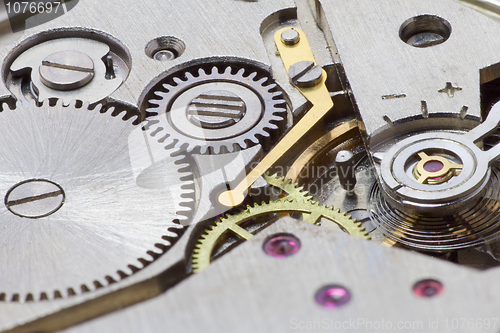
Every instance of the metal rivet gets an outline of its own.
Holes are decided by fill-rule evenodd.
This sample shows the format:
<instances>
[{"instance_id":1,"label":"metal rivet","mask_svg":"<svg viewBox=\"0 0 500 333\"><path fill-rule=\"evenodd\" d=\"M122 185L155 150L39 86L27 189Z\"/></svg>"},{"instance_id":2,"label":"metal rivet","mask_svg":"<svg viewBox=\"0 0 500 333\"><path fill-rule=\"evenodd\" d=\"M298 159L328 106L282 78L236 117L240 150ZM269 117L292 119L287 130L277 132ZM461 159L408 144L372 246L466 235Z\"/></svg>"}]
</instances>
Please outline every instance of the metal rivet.
<instances>
[{"instance_id":1,"label":"metal rivet","mask_svg":"<svg viewBox=\"0 0 500 333\"><path fill-rule=\"evenodd\" d=\"M299 32L292 28L282 32L281 36L281 40L283 44L288 45L293 45L297 44L300 40L300 36Z\"/></svg>"},{"instance_id":2,"label":"metal rivet","mask_svg":"<svg viewBox=\"0 0 500 333\"><path fill-rule=\"evenodd\" d=\"M323 69L319 66L315 65L313 61L302 61L295 64L290 67L288 73L292 83L293 84L298 87L306 88L308 87L312 87L318 84L322 81L323 73Z\"/></svg>"},{"instance_id":3,"label":"metal rivet","mask_svg":"<svg viewBox=\"0 0 500 333\"><path fill-rule=\"evenodd\" d=\"M326 308L333 309L343 306L350 302L351 298L351 294L349 290L343 286L337 285L328 285L318 290L315 296L315 299L318 304Z\"/></svg>"},{"instance_id":4,"label":"metal rivet","mask_svg":"<svg viewBox=\"0 0 500 333\"><path fill-rule=\"evenodd\" d=\"M94 61L87 55L78 51L61 51L52 54L45 58L39 68L40 77L43 84L50 88L64 91L77 89L82 87L89 83L94 78Z\"/></svg>"},{"instance_id":5,"label":"metal rivet","mask_svg":"<svg viewBox=\"0 0 500 333\"><path fill-rule=\"evenodd\" d=\"M279 258L283 258L291 256L295 254L300 250L301 244L300 240L296 236L289 234L281 233L272 236L267 239L264 243L263 249L265 253L272 257Z\"/></svg>"},{"instance_id":6,"label":"metal rivet","mask_svg":"<svg viewBox=\"0 0 500 333\"><path fill-rule=\"evenodd\" d=\"M442 283L436 280L432 279L426 279L424 280L418 281L413 287L413 291L416 296L430 298L428 297L433 297L438 295L442 293L443 289L443 287Z\"/></svg>"}]
</instances>

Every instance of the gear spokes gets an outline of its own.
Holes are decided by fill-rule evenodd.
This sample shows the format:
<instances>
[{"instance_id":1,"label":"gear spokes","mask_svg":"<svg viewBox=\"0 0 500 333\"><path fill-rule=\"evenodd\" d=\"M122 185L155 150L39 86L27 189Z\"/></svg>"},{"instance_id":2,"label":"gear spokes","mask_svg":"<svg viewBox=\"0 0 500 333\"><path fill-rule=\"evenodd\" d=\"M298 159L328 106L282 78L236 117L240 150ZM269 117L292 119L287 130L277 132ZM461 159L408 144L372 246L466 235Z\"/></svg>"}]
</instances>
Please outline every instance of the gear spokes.
<instances>
[{"instance_id":1,"label":"gear spokes","mask_svg":"<svg viewBox=\"0 0 500 333\"><path fill-rule=\"evenodd\" d=\"M303 220L308 223L325 226L330 228L329 224L334 224L346 232L353 236L365 239L371 239L363 226L349 215L346 214L327 206L311 201L307 193L302 191L297 185L275 175L272 176L266 175L265 178L270 185L280 188L287 195L279 200L252 206L247 206L246 209L234 215L230 215L223 218L211 225L200 238L193 251L192 260L192 266L193 272L198 273L207 267L210 263L215 248L223 236L227 234L228 232L236 236L241 240L247 240L253 237L253 234L241 226L246 222L266 215L284 213L288 214L299 213L303 215Z\"/></svg>"}]
</instances>

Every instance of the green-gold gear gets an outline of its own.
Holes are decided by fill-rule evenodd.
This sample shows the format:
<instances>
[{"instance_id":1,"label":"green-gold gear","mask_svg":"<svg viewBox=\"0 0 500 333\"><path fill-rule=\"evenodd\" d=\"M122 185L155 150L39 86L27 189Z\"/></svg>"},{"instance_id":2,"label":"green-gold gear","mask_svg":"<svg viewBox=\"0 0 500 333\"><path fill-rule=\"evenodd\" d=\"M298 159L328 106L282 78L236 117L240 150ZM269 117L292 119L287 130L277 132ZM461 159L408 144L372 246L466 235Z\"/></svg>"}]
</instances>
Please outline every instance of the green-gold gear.
<instances>
[{"instance_id":1,"label":"green-gold gear","mask_svg":"<svg viewBox=\"0 0 500 333\"><path fill-rule=\"evenodd\" d=\"M292 183L291 180L287 180L283 177L280 177L276 174L270 176L267 172L263 177L268 184L275 187L280 189L286 196L282 197L283 200L287 200L308 201L312 200L312 196L310 196L308 192L303 190L303 187L299 187L297 183Z\"/></svg>"},{"instance_id":2,"label":"green-gold gear","mask_svg":"<svg viewBox=\"0 0 500 333\"><path fill-rule=\"evenodd\" d=\"M320 205L319 203L306 200L285 200L285 198L268 203L252 206L247 206L247 209L237 214L228 216L218 221L207 229L198 241L193 252L192 261L192 266L193 272L198 273L207 267L211 261L211 256L217 242L222 235L228 231L231 231L241 239L248 240L254 235L239 225L249 220L264 215L274 213L302 213L304 221L312 224L321 225L323 220L332 222L351 235L357 237L365 239L371 239L363 226L349 215L346 214L325 205Z\"/></svg>"}]
</instances>

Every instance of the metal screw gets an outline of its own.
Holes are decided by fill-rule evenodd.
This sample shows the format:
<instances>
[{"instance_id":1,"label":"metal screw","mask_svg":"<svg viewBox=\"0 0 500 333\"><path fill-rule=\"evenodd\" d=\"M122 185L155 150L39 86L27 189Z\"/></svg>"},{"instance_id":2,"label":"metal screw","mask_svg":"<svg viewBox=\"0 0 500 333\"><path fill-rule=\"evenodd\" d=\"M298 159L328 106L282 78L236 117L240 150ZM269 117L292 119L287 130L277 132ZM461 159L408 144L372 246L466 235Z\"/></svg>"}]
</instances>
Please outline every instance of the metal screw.
<instances>
[{"instance_id":1,"label":"metal screw","mask_svg":"<svg viewBox=\"0 0 500 333\"><path fill-rule=\"evenodd\" d=\"M292 83L296 86L303 88L312 87L320 83L322 79L323 75L323 69L319 66L315 65L313 61L302 61L295 64L290 67L288 73Z\"/></svg>"},{"instance_id":2,"label":"metal screw","mask_svg":"<svg viewBox=\"0 0 500 333\"><path fill-rule=\"evenodd\" d=\"M297 44L300 40L300 34L295 29L291 28L282 32L281 36L281 40L283 44L288 45L293 45Z\"/></svg>"},{"instance_id":3,"label":"metal screw","mask_svg":"<svg viewBox=\"0 0 500 333\"><path fill-rule=\"evenodd\" d=\"M50 55L43 60L39 70L41 80L47 87L58 90L72 90L80 88L89 83L94 78L94 61L87 55L78 51L60 51Z\"/></svg>"},{"instance_id":4,"label":"metal screw","mask_svg":"<svg viewBox=\"0 0 500 333\"><path fill-rule=\"evenodd\" d=\"M442 293L443 289L443 287L442 283L436 280L430 279L426 279L418 282L413 286L413 291L416 296L430 298L428 297L433 297L438 295Z\"/></svg>"},{"instance_id":5,"label":"metal screw","mask_svg":"<svg viewBox=\"0 0 500 333\"><path fill-rule=\"evenodd\" d=\"M353 194L354 188L357 181L355 173L355 165L354 156L352 152L347 150L342 150L337 153L335 161L336 162L337 170L339 181L343 189L346 190L349 195Z\"/></svg>"},{"instance_id":6,"label":"metal screw","mask_svg":"<svg viewBox=\"0 0 500 333\"><path fill-rule=\"evenodd\" d=\"M263 251L270 256L277 258L283 258L291 256L295 254L300 250L301 244L300 240L296 237L294 235L281 233L282 234L277 234L270 237L264 242Z\"/></svg>"},{"instance_id":7,"label":"metal screw","mask_svg":"<svg viewBox=\"0 0 500 333\"><path fill-rule=\"evenodd\" d=\"M338 285L328 285L318 290L315 296L315 299L318 304L326 308L335 309L339 307L343 306L350 302L351 298L351 294L349 290L342 286Z\"/></svg>"},{"instance_id":8,"label":"metal screw","mask_svg":"<svg viewBox=\"0 0 500 333\"><path fill-rule=\"evenodd\" d=\"M22 217L33 218L41 218L52 214L61 208L65 199L65 195L63 189L57 184L48 180L38 179L31 179L17 184L8 191L5 197L5 206L14 214Z\"/></svg>"},{"instance_id":9,"label":"metal screw","mask_svg":"<svg viewBox=\"0 0 500 333\"><path fill-rule=\"evenodd\" d=\"M192 100L187 109L188 118L191 123L206 129L215 129L228 127L237 123L246 115L246 104L240 97L228 91L217 90L219 91L210 91L202 94Z\"/></svg>"}]
</instances>

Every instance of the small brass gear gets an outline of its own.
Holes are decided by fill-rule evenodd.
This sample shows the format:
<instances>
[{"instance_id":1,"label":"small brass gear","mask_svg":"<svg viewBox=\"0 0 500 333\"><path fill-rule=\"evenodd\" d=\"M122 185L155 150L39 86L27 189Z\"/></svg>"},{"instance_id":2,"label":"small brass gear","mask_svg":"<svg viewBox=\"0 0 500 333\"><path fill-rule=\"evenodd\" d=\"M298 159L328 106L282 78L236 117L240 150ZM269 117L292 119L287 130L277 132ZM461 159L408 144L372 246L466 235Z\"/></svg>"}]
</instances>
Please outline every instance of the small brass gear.
<instances>
[{"instance_id":1,"label":"small brass gear","mask_svg":"<svg viewBox=\"0 0 500 333\"><path fill-rule=\"evenodd\" d=\"M270 175L267 172L263 177L268 184L279 189L284 193L281 199L289 201L291 200L304 201L312 201L312 196L308 192L303 190L303 187L299 187L297 183L292 183L292 180L287 180L283 177L280 177L276 174Z\"/></svg>"},{"instance_id":2,"label":"small brass gear","mask_svg":"<svg viewBox=\"0 0 500 333\"><path fill-rule=\"evenodd\" d=\"M365 239L371 239L363 226L349 215L346 214L325 205L321 205L316 202L305 200L294 200L288 201L286 198L259 205L251 206L247 206L247 209L237 214L228 216L218 221L207 229L198 241L193 252L192 261L192 266L193 272L197 273L203 270L210 264L212 252L221 236L227 232L230 231L242 239L247 240L253 237L253 234L240 226L243 223L257 217L268 214L275 213L302 213L304 221L313 224L320 225L326 223L332 222L351 235L357 237Z\"/></svg>"}]
</instances>

